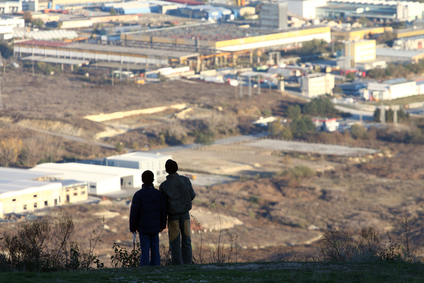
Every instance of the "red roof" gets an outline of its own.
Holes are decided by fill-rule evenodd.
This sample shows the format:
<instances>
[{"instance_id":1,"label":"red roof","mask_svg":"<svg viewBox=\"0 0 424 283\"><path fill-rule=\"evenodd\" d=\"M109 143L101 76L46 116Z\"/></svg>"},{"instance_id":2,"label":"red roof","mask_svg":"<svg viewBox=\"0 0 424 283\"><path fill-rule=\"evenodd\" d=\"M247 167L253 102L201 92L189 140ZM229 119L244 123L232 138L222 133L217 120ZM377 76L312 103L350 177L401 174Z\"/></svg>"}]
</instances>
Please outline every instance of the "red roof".
<instances>
[{"instance_id":1,"label":"red roof","mask_svg":"<svg viewBox=\"0 0 424 283\"><path fill-rule=\"evenodd\" d=\"M164 1L176 3L190 5L204 5L204 3L202 2L187 0L164 0Z\"/></svg>"},{"instance_id":2,"label":"red roof","mask_svg":"<svg viewBox=\"0 0 424 283\"><path fill-rule=\"evenodd\" d=\"M35 40L30 40L26 41L22 41L14 44L32 45L37 46L59 47L65 45L69 45L70 43L63 42L57 41L53 41Z\"/></svg>"}]
</instances>

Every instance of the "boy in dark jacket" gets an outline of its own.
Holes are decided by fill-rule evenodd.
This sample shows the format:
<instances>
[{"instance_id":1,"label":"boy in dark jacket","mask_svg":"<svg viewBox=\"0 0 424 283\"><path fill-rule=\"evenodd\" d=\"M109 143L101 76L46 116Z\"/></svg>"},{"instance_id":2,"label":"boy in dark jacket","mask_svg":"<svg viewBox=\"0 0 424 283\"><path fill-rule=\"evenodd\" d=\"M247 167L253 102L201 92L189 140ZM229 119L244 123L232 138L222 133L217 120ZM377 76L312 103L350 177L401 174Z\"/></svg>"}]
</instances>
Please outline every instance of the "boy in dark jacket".
<instances>
[{"instance_id":1,"label":"boy in dark jacket","mask_svg":"<svg viewBox=\"0 0 424 283\"><path fill-rule=\"evenodd\" d=\"M137 191L133 197L130 214L130 229L131 233L139 232L141 252L140 262L140 266L144 265L152 265L150 266L160 265L159 242L159 237L158 233L162 232L166 225L167 215L165 198L161 192L154 188L153 184L154 178L154 173L148 170L143 172L142 177L143 186L141 190ZM149 264L149 249L151 252L151 260Z\"/></svg>"}]
</instances>

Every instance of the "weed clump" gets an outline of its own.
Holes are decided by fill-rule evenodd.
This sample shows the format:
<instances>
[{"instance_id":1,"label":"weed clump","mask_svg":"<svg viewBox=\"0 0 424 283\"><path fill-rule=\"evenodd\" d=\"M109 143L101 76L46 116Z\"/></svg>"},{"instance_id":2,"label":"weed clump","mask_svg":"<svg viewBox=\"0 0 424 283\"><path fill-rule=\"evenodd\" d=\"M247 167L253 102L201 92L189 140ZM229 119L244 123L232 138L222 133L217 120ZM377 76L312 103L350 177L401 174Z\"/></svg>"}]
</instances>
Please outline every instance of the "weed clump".
<instances>
[{"instance_id":1,"label":"weed clump","mask_svg":"<svg viewBox=\"0 0 424 283\"><path fill-rule=\"evenodd\" d=\"M351 261L356 262L391 261L416 262L420 262L421 258L417 254L417 246L414 240L412 230L417 221L417 217L414 217L403 214L401 217L395 216L391 222L391 226L385 237L381 236L374 227L363 228L356 240L352 233L340 229L338 223L333 222L333 228L329 231L325 232L320 242L319 250L320 250L323 261L347 262Z\"/></svg>"},{"instance_id":2,"label":"weed clump","mask_svg":"<svg viewBox=\"0 0 424 283\"><path fill-rule=\"evenodd\" d=\"M90 240L90 248L85 251L80 251L79 246L70 240L72 234L74 230L74 224L72 218L68 215L63 214L57 222L52 223L45 219L39 219L23 222L18 229L16 234L5 233L0 240L0 269L4 271L19 271L42 272L78 270L88 270L94 267L101 268L104 266L98 259L94 252L96 243L100 240L99 235Z\"/></svg>"}]
</instances>

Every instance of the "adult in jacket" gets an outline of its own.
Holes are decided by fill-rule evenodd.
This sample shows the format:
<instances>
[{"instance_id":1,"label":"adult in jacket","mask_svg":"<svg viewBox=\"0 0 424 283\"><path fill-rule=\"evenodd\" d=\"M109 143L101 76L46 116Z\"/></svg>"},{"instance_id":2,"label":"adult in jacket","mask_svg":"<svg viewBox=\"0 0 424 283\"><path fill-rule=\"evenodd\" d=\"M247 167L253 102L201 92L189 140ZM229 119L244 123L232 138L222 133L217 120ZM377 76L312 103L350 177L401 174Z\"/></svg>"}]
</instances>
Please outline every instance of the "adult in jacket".
<instances>
[{"instance_id":1,"label":"adult in jacket","mask_svg":"<svg viewBox=\"0 0 424 283\"><path fill-rule=\"evenodd\" d=\"M178 164L170 159L165 162L165 168L168 175L165 181L160 185L159 189L163 194L166 200L168 217L168 228L170 249L171 251L172 264L176 265L187 264L192 264L191 232L190 227L190 217L189 212L192 207L192 200L196 197L190 181L187 177L181 176L177 173L178 169Z\"/></svg>"},{"instance_id":2,"label":"adult in jacket","mask_svg":"<svg viewBox=\"0 0 424 283\"><path fill-rule=\"evenodd\" d=\"M159 242L159 233L163 231L166 227L166 220L167 218L165 198L161 192L154 188L153 184L154 178L153 172L147 170L143 172L142 177L143 184L141 189L134 194L132 201L130 213L130 231L135 234L138 230L140 241L141 254L140 261L140 265L152 265L150 266L160 265ZM149 263L149 250L151 253L151 259Z\"/></svg>"}]
</instances>

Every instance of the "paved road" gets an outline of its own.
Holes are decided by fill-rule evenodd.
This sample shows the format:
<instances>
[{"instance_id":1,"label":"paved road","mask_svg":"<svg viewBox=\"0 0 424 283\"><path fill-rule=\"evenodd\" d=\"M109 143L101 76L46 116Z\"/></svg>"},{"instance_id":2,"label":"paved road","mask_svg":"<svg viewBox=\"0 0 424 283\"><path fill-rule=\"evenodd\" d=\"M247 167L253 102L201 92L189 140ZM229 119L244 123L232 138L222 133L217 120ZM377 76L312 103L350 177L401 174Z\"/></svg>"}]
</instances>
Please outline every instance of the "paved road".
<instances>
[{"instance_id":1,"label":"paved road","mask_svg":"<svg viewBox=\"0 0 424 283\"><path fill-rule=\"evenodd\" d=\"M267 136L267 132L262 133L247 135L238 136L215 140L214 144L218 144L219 145L235 143L242 142L251 141ZM203 146L200 144L193 143L193 144L174 146L157 149L153 149L148 151L148 152L155 153L167 153L171 152L184 150L198 148Z\"/></svg>"},{"instance_id":2,"label":"paved road","mask_svg":"<svg viewBox=\"0 0 424 283\"><path fill-rule=\"evenodd\" d=\"M361 117L360 117L362 114L362 120L365 121L373 121L373 112L356 109L346 107L339 105L335 105L335 108L338 110L352 114L351 118L349 119L360 120Z\"/></svg>"},{"instance_id":3,"label":"paved road","mask_svg":"<svg viewBox=\"0 0 424 283\"><path fill-rule=\"evenodd\" d=\"M53 132L47 131L29 127L20 126L20 127L28 129L34 131L42 133L47 134L54 136L58 136L66 139L82 143L100 146L106 148L111 149L115 149L115 146L108 144L82 138Z\"/></svg>"}]
</instances>

